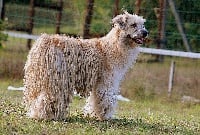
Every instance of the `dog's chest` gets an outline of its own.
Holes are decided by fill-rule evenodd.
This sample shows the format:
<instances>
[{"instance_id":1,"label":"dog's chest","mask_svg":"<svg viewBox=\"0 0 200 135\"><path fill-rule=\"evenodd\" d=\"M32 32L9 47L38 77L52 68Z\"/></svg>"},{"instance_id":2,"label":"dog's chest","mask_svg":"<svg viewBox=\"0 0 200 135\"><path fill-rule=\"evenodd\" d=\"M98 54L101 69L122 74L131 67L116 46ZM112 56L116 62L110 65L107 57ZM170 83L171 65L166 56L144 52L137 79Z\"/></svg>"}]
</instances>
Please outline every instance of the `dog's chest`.
<instances>
[{"instance_id":1,"label":"dog's chest","mask_svg":"<svg viewBox=\"0 0 200 135\"><path fill-rule=\"evenodd\" d=\"M136 49L129 50L126 59L124 59L123 63L121 63L115 66L113 72L112 80L113 80L114 87L117 89L119 88L120 83L123 79L125 75L129 68L131 68L135 62L137 57L139 53L139 49L138 48L134 48Z\"/></svg>"}]
</instances>

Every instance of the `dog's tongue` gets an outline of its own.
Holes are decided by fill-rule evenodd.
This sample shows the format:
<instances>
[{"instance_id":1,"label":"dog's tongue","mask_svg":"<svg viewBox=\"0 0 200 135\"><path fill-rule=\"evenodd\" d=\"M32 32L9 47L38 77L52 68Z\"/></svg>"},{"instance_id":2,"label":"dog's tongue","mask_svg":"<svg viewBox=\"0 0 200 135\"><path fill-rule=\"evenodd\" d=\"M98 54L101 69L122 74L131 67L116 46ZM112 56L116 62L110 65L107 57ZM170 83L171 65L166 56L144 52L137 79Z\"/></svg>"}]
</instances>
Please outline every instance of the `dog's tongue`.
<instances>
[{"instance_id":1,"label":"dog's tongue","mask_svg":"<svg viewBox=\"0 0 200 135\"><path fill-rule=\"evenodd\" d=\"M143 39L137 38L139 39L135 39L135 42L138 44L143 44Z\"/></svg>"}]
</instances>

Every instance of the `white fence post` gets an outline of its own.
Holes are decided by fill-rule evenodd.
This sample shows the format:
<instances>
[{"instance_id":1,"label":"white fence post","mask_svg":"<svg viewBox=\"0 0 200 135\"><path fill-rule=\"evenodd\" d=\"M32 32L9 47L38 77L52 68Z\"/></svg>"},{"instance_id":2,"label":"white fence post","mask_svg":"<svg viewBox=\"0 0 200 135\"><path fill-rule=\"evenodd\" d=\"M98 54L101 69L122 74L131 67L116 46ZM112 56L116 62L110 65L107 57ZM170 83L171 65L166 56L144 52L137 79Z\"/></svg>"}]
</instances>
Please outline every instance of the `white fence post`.
<instances>
[{"instance_id":1,"label":"white fence post","mask_svg":"<svg viewBox=\"0 0 200 135\"><path fill-rule=\"evenodd\" d=\"M168 97L171 97L171 95L173 87L174 77L175 67L175 63L172 59L171 63L169 76L168 89Z\"/></svg>"}]
</instances>

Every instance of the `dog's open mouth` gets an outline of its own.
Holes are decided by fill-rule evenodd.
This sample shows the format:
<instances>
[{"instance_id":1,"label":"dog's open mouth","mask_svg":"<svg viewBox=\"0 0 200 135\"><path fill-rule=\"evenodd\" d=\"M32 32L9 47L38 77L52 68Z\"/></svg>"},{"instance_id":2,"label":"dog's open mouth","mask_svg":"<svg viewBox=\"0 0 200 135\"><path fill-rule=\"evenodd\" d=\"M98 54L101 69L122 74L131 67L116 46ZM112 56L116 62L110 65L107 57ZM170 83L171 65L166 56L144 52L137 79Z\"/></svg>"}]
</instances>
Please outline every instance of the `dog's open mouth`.
<instances>
[{"instance_id":1,"label":"dog's open mouth","mask_svg":"<svg viewBox=\"0 0 200 135\"><path fill-rule=\"evenodd\" d=\"M133 38L133 41L138 44L143 44L145 40L145 38Z\"/></svg>"},{"instance_id":2,"label":"dog's open mouth","mask_svg":"<svg viewBox=\"0 0 200 135\"><path fill-rule=\"evenodd\" d=\"M136 37L132 38L129 34L127 37L129 38L137 44L141 45L142 44L145 42L145 38L140 37Z\"/></svg>"}]
</instances>

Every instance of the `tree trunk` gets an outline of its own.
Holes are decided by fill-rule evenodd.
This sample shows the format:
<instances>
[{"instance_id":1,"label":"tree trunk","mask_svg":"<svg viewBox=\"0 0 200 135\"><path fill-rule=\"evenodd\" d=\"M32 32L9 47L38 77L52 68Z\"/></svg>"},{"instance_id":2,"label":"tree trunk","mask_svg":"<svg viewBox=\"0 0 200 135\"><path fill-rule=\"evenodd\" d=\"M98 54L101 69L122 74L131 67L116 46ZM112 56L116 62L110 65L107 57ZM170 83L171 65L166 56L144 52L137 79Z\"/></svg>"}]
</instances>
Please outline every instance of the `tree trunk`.
<instances>
[{"instance_id":1,"label":"tree trunk","mask_svg":"<svg viewBox=\"0 0 200 135\"><path fill-rule=\"evenodd\" d=\"M89 38L90 36L90 28L93 12L93 10L94 0L88 0L87 3L87 9L85 19L85 21L83 33L83 38Z\"/></svg>"}]
</instances>

